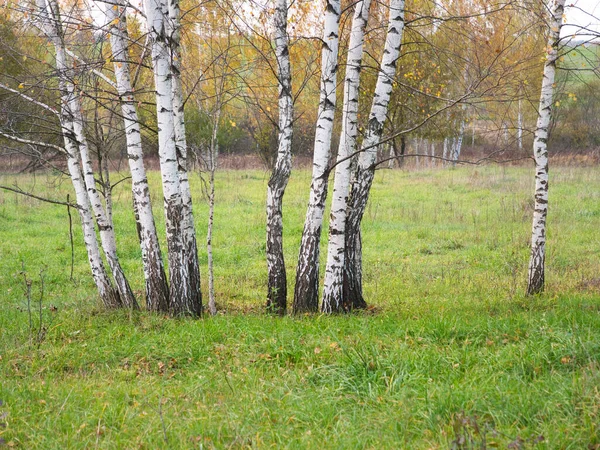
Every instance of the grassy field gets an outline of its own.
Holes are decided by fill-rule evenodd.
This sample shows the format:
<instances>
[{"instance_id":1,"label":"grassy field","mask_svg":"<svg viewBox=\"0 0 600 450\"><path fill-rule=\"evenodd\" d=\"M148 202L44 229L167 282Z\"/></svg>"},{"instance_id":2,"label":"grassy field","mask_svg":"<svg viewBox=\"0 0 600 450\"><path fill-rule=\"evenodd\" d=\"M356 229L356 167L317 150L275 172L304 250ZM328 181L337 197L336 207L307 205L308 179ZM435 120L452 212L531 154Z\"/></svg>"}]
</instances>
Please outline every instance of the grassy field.
<instances>
[{"instance_id":1,"label":"grassy field","mask_svg":"<svg viewBox=\"0 0 600 450\"><path fill-rule=\"evenodd\" d=\"M268 175L260 171L230 171L219 173L214 245L219 316L195 321L138 313L104 311L97 305L77 222L75 226L75 279L70 280L70 245L66 209L0 191L0 446L30 449L153 448L405 448L409 449L482 448L600 449L600 179L597 168L554 168L552 174L546 294L533 298L524 298L532 199L532 170L521 168L489 167L417 172L383 171L378 174L364 224L365 295L373 310L348 316L268 317L262 313L266 281L263 208ZM115 194L120 257L136 291L144 289L127 182ZM294 173L284 204L285 239L291 282L302 229L310 175L305 171ZM69 191L69 181L50 174L33 177L0 176L0 184L18 184L63 200ZM201 195L199 178L193 178L198 236L205 234L207 206ZM22 263L33 282L32 326L25 298ZM38 340L40 270L45 281L42 308L43 335ZM155 205L159 205L158 176L153 174ZM164 220L156 207L159 227Z\"/></svg>"}]
</instances>

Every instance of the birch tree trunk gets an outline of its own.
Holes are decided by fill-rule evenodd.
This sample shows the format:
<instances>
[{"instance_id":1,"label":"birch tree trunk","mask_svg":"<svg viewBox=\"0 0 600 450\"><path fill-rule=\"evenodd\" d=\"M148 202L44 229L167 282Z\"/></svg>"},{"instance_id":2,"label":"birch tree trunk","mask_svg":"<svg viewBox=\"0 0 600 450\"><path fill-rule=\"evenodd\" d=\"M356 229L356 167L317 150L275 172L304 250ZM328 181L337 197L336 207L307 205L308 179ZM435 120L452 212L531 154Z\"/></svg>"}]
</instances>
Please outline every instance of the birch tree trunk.
<instances>
[{"instance_id":1,"label":"birch tree trunk","mask_svg":"<svg viewBox=\"0 0 600 450\"><path fill-rule=\"evenodd\" d=\"M465 120L461 119L459 131L459 133L457 137L455 142L454 153L453 157L454 165L456 165L456 164L460 158L464 137L465 125Z\"/></svg>"},{"instance_id":2,"label":"birch tree trunk","mask_svg":"<svg viewBox=\"0 0 600 450\"><path fill-rule=\"evenodd\" d=\"M73 131L78 144L86 188L99 231L102 246L118 290L122 302L124 306L137 309L139 307L118 259L116 239L113 224L109 219L96 185L93 166L89 153L89 149L84 129L83 120L79 98L73 86L67 88L71 91L69 109L73 117ZM52 2L56 0L48 0Z\"/></svg>"},{"instance_id":3,"label":"birch tree trunk","mask_svg":"<svg viewBox=\"0 0 600 450\"><path fill-rule=\"evenodd\" d=\"M280 314L284 314L287 306L287 280L283 249L282 203L285 190L288 183L291 171L291 149L293 129L293 107L290 59L289 55L287 26L288 8L288 0L276 0L274 18L276 55L278 68L279 100L278 104L279 112L279 130L277 159L268 184L266 209L267 219L267 241L266 246L268 279L267 310Z\"/></svg>"},{"instance_id":4,"label":"birch tree trunk","mask_svg":"<svg viewBox=\"0 0 600 450\"><path fill-rule=\"evenodd\" d=\"M352 186L349 199L346 229L346 265L344 285L344 299L338 304L347 305L351 308L362 308L366 307L362 292L362 244L360 232L361 223L374 177L377 150L381 137L396 73L397 61L399 57L404 28L404 0L391 0L389 7L389 22L386 41L369 118L367 132L362 144L362 151L359 156L356 178Z\"/></svg>"},{"instance_id":5,"label":"birch tree trunk","mask_svg":"<svg viewBox=\"0 0 600 450\"><path fill-rule=\"evenodd\" d=\"M208 195L209 205L209 212L207 232L207 248L208 270L208 287L209 293L208 308L211 315L217 315L214 281L214 270L213 259L212 242L214 218L215 194L215 174L217 166L218 150L218 143L217 139L220 120L221 110L219 95L217 93L217 109L213 117L213 126L208 159L209 161L209 191Z\"/></svg>"},{"instance_id":6,"label":"birch tree trunk","mask_svg":"<svg viewBox=\"0 0 600 450\"><path fill-rule=\"evenodd\" d=\"M81 171L77 154L77 148L69 134L68 126L63 128L65 147L68 153L67 162L70 177L75 191L79 214L82 226L84 241L93 278L101 299L105 307L110 309L123 306L118 292L113 286L104 266L98 245L94 223L87 196L85 183Z\"/></svg>"},{"instance_id":7,"label":"birch tree trunk","mask_svg":"<svg viewBox=\"0 0 600 450\"><path fill-rule=\"evenodd\" d=\"M520 99L519 98L518 105L517 129L517 145L519 152L521 152L523 148L522 142L523 132L523 123L522 104L522 100Z\"/></svg>"},{"instance_id":8,"label":"birch tree trunk","mask_svg":"<svg viewBox=\"0 0 600 450\"><path fill-rule=\"evenodd\" d=\"M169 26L168 6L160 0L145 0L144 4L148 25L156 93L156 101L160 165L164 200L170 281L169 306L170 312L175 315L186 314L195 315L199 313L191 302L192 289L183 236L184 216L183 203L180 186L179 163L177 153L173 106L173 98Z\"/></svg>"},{"instance_id":9,"label":"birch tree trunk","mask_svg":"<svg viewBox=\"0 0 600 450\"><path fill-rule=\"evenodd\" d=\"M144 165L141 134L131 81L128 63L127 43L128 39L126 16L126 11L122 3L117 0L117 5L107 7L106 12L118 92L120 99L126 137L128 162L132 179L132 187L133 205L142 255L146 295L146 306L148 310L164 312L168 311L169 297L169 292L153 215L149 188Z\"/></svg>"},{"instance_id":10,"label":"birch tree trunk","mask_svg":"<svg viewBox=\"0 0 600 450\"><path fill-rule=\"evenodd\" d=\"M121 303L128 308L139 308L117 255L117 243L114 228L107 214L96 186L93 167L83 125L83 118L80 101L71 77L67 73L67 66L66 52L62 35L59 6L57 0L48 0L49 9L55 15L52 21L56 31L55 48L60 47L57 51L57 66L60 58L60 66L65 68L59 74L63 79L69 102L63 106L65 116L70 116L68 120L78 147L83 171L83 176L89 199L98 226L102 248L116 284Z\"/></svg>"},{"instance_id":11,"label":"birch tree trunk","mask_svg":"<svg viewBox=\"0 0 600 450\"><path fill-rule=\"evenodd\" d=\"M551 116L556 65L565 0L553 0L551 4L551 16L546 58L543 76L537 124L534 139L533 149L535 161L535 203L532 226L531 254L528 271L528 281L527 294L532 295L544 291L545 273L546 224L548 205L548 152L547 148L548 134Z\"/></svg>"},{"instance_id":12,"label":"birch tree trunk","mask_svg":"<svg viewBox=\"0 0 600 450\"><path fill-rule=\"evenodd\" d=\"M72 84L68 80L67 73L69 69L64 44L62 26L58 5L55 1L35 0L39 11L42 29L55 48L55 59L61 98L61 109L60 120L65 147L67 154L67 166L74 189L82 226L84 240L93 277L103 304L109 308L122 307L122 302L118 292L114 288L104 266L99 249L87 192L79 161L77 142L74 130L74 118L70 105L75 94Z\"/></svg>"},{"instance_id":13,"label":"birch tree trunk","mask_svg":"<svg viewBox=\"0 0 600 450\"><path fill-rule=\"evenodd\" d=\"M343 299L343 289L345 258L346 216L350 183L350 173L351 157L355 154L357 145L356 141L358 130L358 110L360 77L365 29L367 25L370 5L370 0L362 0L356 3L352 24L347 60L344 91L342 129L337 157L329 229L329 235L327 261L324 283L322 308L323 312L330 312L351 309L350 305L340 304ZM393 148L390 144L390 155ZM391 158L390 164L394 163Z\"/></svg>"},{"instance_id":14,"label":"birch tree trunk","mask_svg":"<svg viewBox=\"0 0 600 450\"><path fill-rule=\"evenodd\" d=\"M168 4L170 39L173 106L172 104L178 171L181 192L183 221L181 225L181 229L190 288L189 295L184 302L171 300L171 309L175 315L188 314L199 316L202 311L202 302L199 263L192 202L187 163L187 144L185 128L183 93L181 77L180 15L179 0L166 0Z\"/></svg>"},{"instance_id":15,"label":"birch tree trunk","mask_svg":"<svg viewBox=\"0 0 600 450\"><path fill-rule=\"evenodd\" d=\"M448 137L445 137L443 143L443 166L446 166L448 157Z\"/></svg>"},{"instance_id":16,"label":"birch tree trunk","mask_svg":"<svg viewBox=\"0 0 600 450\"><path fill-rule=\"evenodd\" d=\"M395 144L393 141L389 141L387 145L388 149L388 168L392 170L395 166L397 155L395 149Z\"/></svg>"},{"instance_id":17,"label":"birch tree trunk","mask_svg":"<svg viewBox=\"0 0 600 450\"><path fill-rule=\"evenodd\" d=\"M319 248L323 218L327 193L328 175L328 167L336 101L336 83L338 63L339 37L340 0L326 0L326 6L324 16L324 30L322 46L321 63L320 101L315 136L312 179L310 194L296 273L296 280L294 296L294 312L300 312L309 311L314 312L318 310L319 264Z\"/></svg>"},{"instance_id":18,"label":"birch tree trunk","mask_svg":"<svg viewBox=\"0 0 600 450\"><path fill-rule=\"evenodd\" d=\"M93 166L89 153L89 149L85 132L80 98L71 77L66 73L67 63L63 38L58 38L55 42L55 47L61 47L60 51L57 51L57 66L58 58L62 59L60 64L66 69L61 71L59 76L63 78L68 97L68 104L63 106L66 110L65 114L70 115L70 124L79 149L81 160L83 175L89 199L99 232L102 246L110 269L116 284L116 288L119 293L121 303L125 306L131 308L139 308L135 297L118 259L116 239L113 225L106 211L96 185ZM62 34L58 1L54 0L47 0L50 9L58 19L52 21L55 25L57 36Z\"/></svg>"}]
</instances>

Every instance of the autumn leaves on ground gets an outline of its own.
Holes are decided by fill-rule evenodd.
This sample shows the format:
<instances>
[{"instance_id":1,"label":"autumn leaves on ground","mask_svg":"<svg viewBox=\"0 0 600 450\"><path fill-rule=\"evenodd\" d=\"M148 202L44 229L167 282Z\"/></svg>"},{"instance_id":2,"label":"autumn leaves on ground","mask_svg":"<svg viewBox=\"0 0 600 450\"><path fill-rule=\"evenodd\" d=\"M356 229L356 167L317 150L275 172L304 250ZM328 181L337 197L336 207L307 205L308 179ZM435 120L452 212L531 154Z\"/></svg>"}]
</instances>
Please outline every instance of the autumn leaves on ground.
<instances>
[{"instance_id":1,"label":"autumn leaves on ground","mask_svg":"<svg viewBox=\"0 0 600 450\"><path fill-rule=\"evenodd\" d=\"M364 223L365 294L371 310L344 316L273 317L263 314L266 288L264 210L267 174L260 171L226 171L218 173L214 236L215 284L219 315L198 320L170 318L145 312L106 311L99 307L77 221L74 225L74 274L70 281L71 255L67 209L0 191L0 400L0 447L58 449L77 448L303 448L353 448L599 448L600 368L600 241L600 184L596 168L556 168L551 172L552 200L549 217L546 294L525 298L532 201L531 168L481 167L409 172L389 169L378 173ZM131 190L124 182L115 191L115 224L123 267L137 293L143 292L143 277L134 222L130 219ZM300 244L309 172L294 171L284 202L285 257L292 271ZM50 175L0 177L1 183L32 187L54 199L66 198L70 185ZM205 231L206 204L197 174L191 176L199 244ZM153 193L160 192L158 174L152 172ZM31 303L28 308L25 277L31 282ZM201 269L205 275L206 255L200 244Z\"/></svg>"}]
</instances>

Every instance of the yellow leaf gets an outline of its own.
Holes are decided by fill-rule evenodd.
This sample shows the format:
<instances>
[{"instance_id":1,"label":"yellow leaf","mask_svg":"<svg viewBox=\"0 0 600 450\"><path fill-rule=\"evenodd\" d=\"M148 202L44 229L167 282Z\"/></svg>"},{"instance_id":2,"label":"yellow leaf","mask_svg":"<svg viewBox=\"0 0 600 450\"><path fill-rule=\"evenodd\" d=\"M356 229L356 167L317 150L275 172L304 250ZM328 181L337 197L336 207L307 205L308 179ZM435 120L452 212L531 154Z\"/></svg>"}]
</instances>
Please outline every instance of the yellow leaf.
<instances>
[{"instance_id":1,"label":"yellow leaf","mask_svg":"<svg viewBox=\"0 0 600 450\"><path fill-rule=\"evenodd\" d=\"M24 87L23 83L20 83L18 86L19 89L24 89Z\"/></svg>"}]
</instances>

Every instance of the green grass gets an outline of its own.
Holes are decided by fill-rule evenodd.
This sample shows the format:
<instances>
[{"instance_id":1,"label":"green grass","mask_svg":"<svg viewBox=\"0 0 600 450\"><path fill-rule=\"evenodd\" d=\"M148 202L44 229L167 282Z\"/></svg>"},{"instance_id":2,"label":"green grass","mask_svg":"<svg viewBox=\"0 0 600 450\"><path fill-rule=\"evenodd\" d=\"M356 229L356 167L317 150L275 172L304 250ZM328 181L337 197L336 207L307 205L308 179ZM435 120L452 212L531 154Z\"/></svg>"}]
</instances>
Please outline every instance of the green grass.
<instances>
[{"instance_id":1,"label":"green grass","mask_svg":"<svg viewBox=\"0 0 600 450\"><path fill-rule=\"evenodd\" d=\"M0 395L1 439L8 445L25 449L120 448L450 448L459 437L478 442L485 433L488 448L600 448L600 179L595 168L554 168L552 174L546 294L533 298L524 297L531 211L532 171L524 168L490 167L409 173L389 170L378 174L364 222L365 295L374 310L342 317L311 316L278 318L262 315L265 291L264 206L267 174L260 171L232 171L219 173L214 245L218 304L226 314L200 320L172 319L146 313L106 312L97 305L77 222L75 276L70 282L70 248L65 209L0 191ZM309 173L295 172L284 201L285 242L291 290L307 197ZM123 184L115 194L120 257L136 292L144 289L127 184ZM63 200L69 191L67 179L57 183L54 176L0 176L0 184L14 183ZM36 340L39 271L44 270L43 322L47 330L39 347ZM207 207L194 176L195 208L199 237L205 234ZM21 270L22 261L33 284L33 334L30 330ZM152 174L158 225L163 226L157 174ZM205 276L205 251L200 249Z\"/></svg>"}]
</instances>

